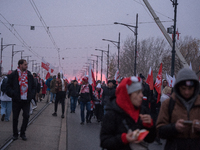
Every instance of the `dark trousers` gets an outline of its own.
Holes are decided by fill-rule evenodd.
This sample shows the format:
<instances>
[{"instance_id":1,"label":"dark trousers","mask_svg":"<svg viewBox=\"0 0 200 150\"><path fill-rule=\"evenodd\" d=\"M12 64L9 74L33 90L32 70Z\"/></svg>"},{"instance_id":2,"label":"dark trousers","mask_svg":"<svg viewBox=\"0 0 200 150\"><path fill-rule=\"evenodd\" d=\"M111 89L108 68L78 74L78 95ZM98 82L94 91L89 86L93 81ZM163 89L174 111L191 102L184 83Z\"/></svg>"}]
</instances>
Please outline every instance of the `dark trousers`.
<instances>
[{"instance_id":1,"label":"dark trousers","mask_svg":"<svg viewBox=\"0 0 200 150\"><path fill-rule=\"evenodd\" d=\"M95 116L97 117L97 121L101 121L102 120L103 112L103 106L100 104L95 104Z\"/></svg>"},{"instance_id":2,"label":"dark trousers","mask_svg":"<svg viewBox=\"0 0 200 150\"><path fill-rule=\"evenodd\" d=\"M65 102L66 92L64 91L58 91L60 92L56 93L56 98L55 103L54 107L55 105L54 109L56 113L57 112L58 102L60 102L62 106L62 115L64 115L65 107Z\"/></svg>"},{"instance_id":3,"label":"dark trousers","mask_svg":"<svg viewBox=\"0 0 200 150\"><path fill-rule=\"evenodd\" d=\"M30 102L27 102L27 100L21 100L21 102L14 102L12 103L13 119L13 136L18 136L18 120L21 109L23 110L23 120L20 132L20 135L25 135L25 133L27 126L29 118L30 106Z\"/></svg>"}]
</instances>

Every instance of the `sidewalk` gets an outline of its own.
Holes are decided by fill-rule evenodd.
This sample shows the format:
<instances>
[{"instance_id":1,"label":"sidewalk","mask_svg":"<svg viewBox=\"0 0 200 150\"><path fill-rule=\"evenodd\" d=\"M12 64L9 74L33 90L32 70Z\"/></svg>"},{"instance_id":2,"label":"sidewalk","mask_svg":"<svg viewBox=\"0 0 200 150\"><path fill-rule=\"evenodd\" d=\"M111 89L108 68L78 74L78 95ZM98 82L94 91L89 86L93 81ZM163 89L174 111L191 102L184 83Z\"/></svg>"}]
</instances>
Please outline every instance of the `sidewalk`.
<instances>
[{"instance_id":1,"label":"sidewalk","mask_svg":"<svg viewBox=\"0 0 200 150\"><path fill-rule=\"evenodd\" d=\"M65 117L63 120L61 117L61 106L59 103L58 108L57 117L51 116L54 111L54 103L51 103L31 125L27 128L26 134L28 141L23 141L19 136L19 139L15 141L10 145L8 149L10 150L14 150L18 149L23 150L28 150L26 149L33 150L39 149L48 150L66 150L66 113L67 111L65 109ZM66 104L65 107L67 108Z\"/></svg>"}]
</instances>

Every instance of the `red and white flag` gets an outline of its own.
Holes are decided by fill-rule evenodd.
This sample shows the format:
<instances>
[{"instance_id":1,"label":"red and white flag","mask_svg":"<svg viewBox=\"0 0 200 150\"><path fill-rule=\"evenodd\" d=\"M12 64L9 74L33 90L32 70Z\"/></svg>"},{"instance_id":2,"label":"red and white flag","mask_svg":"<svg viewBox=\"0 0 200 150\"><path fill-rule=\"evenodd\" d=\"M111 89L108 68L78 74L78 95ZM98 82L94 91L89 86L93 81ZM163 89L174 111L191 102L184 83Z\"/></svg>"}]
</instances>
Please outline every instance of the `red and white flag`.
<instances>
[{"instance_id":1,"label":"red and white flag","mask_svg":"<svg viewBox=\"0 0 200 150\"><path fill-rule=\"evenodd\" d=\"M48 71L50 71L50 73L53 73L55 67L46 61L44 60L46 59L42 58L41 67Z\"/></svg>"},{"instance_id":2,"label":"red and white flag","mask_svg":"<svg viewBox=\"0 0 200 150\"><path fill-rule=\"evenodd\" d=\"M160 67L158 74L156 78L156 81L154 87L158 93L157 102L157 104L160 100L161 92L162 78L162 64L161 62Z\"/></svg>"},{"instance_id":3,"label":"red and white flag","mask_svg":"<svg viewBox=\"0 0 200 150\"><path fill-rule=\"evenodd\" d=\"M116 80L120 77L119 72L119 71L118 68L115 74L114 79L114 80L118 81Z\"/></svg>"},{"instance_id":4,"label":"red and white flag","mask_svg":"<svg viewBox=\"0 0 200 150\"><path fill-rule=\"evenodd\" d=\"M175 76L172 77L166 73L166 79L168 83L169 88L170 87L174 87L175 81Z\"/></svg>"},{"instance_id":5,"label":"red and white flag","mask_svg":"<svg viewBox=\"0 0 200 150\"><path fill-rule=\"evenodd\" d=\"M153 70L151 70L151 66L149 70L149 71L146 82L149 86L151 91L152 89L153 91L154 86L153 88Z\"/></svg>"},{"instance_id":6,"label":"red and white flag","mask_svg":"<svg viewBox=\"0 0 200 150\"><path fill-rule=\"evenodd\" d=\"M93 85L92 86L93 92L95 90L96 84L95 78L94 75L91 64L89 66L89 73L88 80L89 84Z\"/></svg>"}]
</instances>

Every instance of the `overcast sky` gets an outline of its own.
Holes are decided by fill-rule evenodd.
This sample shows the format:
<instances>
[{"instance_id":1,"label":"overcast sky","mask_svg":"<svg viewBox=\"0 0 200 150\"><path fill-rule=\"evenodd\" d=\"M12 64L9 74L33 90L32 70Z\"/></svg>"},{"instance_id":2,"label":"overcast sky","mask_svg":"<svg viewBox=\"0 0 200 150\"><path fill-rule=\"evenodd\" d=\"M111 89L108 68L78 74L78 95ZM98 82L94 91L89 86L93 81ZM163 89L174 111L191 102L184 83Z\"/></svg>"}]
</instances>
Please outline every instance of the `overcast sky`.
<instances>
[{"instance_id":1,"label":"overcast sky","mask_svg":"<svg viewBox=\"0 0 200 150\"><path fill-rule=\"evenodd\" d=\"M108 39L118 41L118 34L121 33L121 46L122 46L127 37L134 36L130 30L124 26L114 24L114 22L118 22L135 25L136 21L136 15L138 12L139 19L138 38L139 40L151 37L158 37L165 38L153 20L149 12L145 6L142 0L30 0L0 0L0 37L3 38L3 44L17 44L14 48L15 51L24 50L23 56L32 55L31 60L36 60L40 64L42 56L47 61L55 66L59 66L58 53L55 46L60 49L61 63L64 73L71 77L73 74L73 70L81 70L88 58L96 59L96 57L91 57L91 54L101 55L101 52L95 50L95 48L107 50L108 43L110 45L110 51L112 54L117 52L117 48L111 43L103 41L101 39ZM180 38L188 35L200 39L200 31L199 27L200 21L200 8L199 10L200 0L178 0L177 15L177 28L180 33ZM159 17L161 21L168 21L162 24L167 28L173 25L172 19L174 16L174 9L170 0L149 0L149 2ZM9 46L3 50L3 65L4 71L10 70L11 62L11 53L12 47ZM55 45L52 42L44 28L32 5L35 4L37 10L40 14L48 27L51 34L55 42ZM14 55L14 70L17 66L17 62L20 58L20 52ZM28 46L32 47L29 50L23 46L22 39ZM35 26L35 30L30 30L30 26ZM14 29L7 23L9 22L14 28ZM31 65L29 65L29 69L31 70ZM32 50L34 54L29 51Z\"/></svg>"}]
</instances>

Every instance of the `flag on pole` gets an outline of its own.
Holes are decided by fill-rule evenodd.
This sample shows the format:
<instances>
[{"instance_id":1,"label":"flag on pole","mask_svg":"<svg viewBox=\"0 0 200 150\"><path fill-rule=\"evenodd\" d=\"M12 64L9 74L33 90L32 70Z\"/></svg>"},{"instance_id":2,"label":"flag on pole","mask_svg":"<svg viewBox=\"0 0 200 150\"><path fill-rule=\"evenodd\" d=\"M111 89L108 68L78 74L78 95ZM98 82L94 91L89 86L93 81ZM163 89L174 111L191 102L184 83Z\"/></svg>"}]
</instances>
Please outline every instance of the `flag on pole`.
<instances>
[{"instance_id":1,"label":"flag on pole","mask_svg":"<svg viewBox=\"0 0 200 150\"><path fill-rule=\"evenodd\" d=\"M119 71L118 68L115 74L114 79L114 80L118 81L116 80L120 77L119 72Z\"/></svg>"},{"instance_id":2,"label":"flag on pole","mask_svg":"<svg viewBox=\"0 0 200 150\"><path fill-rule=\"evenodd\" d=\"M193 70L192 67L191 61L190 64L189 68L192 70Z\"/></svg>"},{"instance_id":3,"label":"flag on pole","mask_svg":"<svg viewBox=\"0 0 200 150\"><path fill-rule=\"evenodd\" d=\"M42 57L41 67L48 71L50 71L50 73L53 73L55 67L49 63L43 58Z\"/></svg>"},{"instance_id":4,"label":"flag on pole","mask_svg":"<svg viewBox=\"0 0 200 150\"><path fill-rule=\"evenodd\" d=\"M150 88L150 90L153 90L153 70L151 70L151 66L149 70L149 71L146 82L148 84Z\"/></svg>"},{"instance_id":5,"label":"flag on pole","mask_svg":"<svg viewBox=\"0 0 200 150\"><path fill-rule=\"evenodd\" d=\"M96 86L96 82L94 77L94 73L93 72L91 63L90 62L89 68L89 72L88 81L90 85L91 83L92 87L93 91L94 91Z\"/></svg>"},{"instance_id":6,"label":"flag on pole","mask_svg":"<svg viewBox=\"0 0 200 150\"><path fill-rule=\"evenodd\" d=\"M175 81L175 75L172 77L166 73L166 79L168 83L169 88L170 87L174 87Z\"/></svg>"},{"instance_id":7,"label":"flag on pole","mask_svg":"<svg viewBox=\"0 0 200 150\"><path fill-rule=\"evenodd\" d=\"M160 101L161 92L162 78L162 64L161 62L158 74L156 78L156 81L154 86L157 92L158 92L157 103Z\"/></svg>"}]
</instances>

